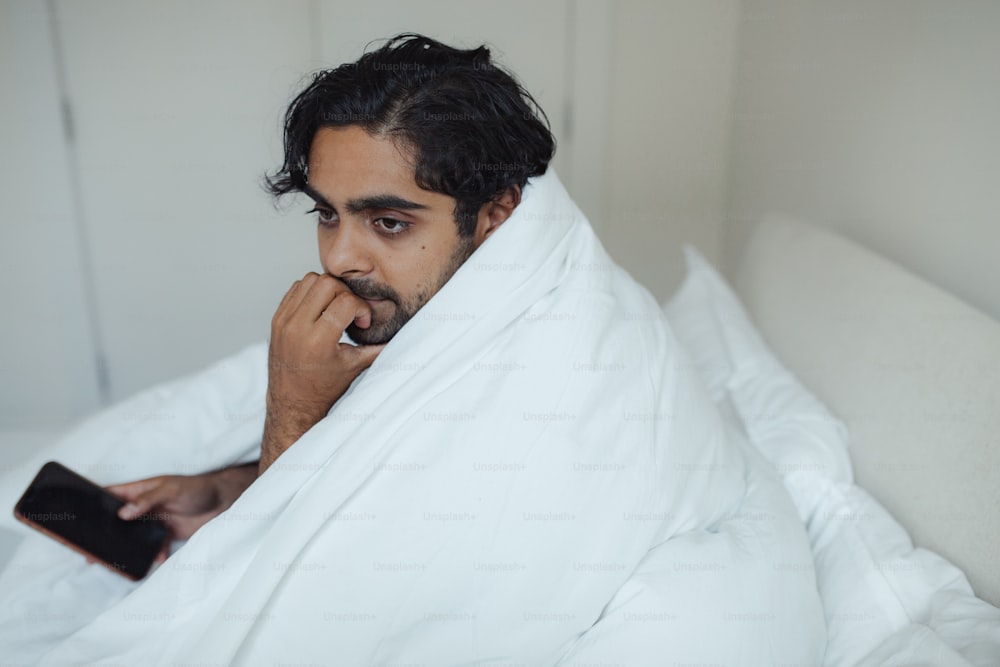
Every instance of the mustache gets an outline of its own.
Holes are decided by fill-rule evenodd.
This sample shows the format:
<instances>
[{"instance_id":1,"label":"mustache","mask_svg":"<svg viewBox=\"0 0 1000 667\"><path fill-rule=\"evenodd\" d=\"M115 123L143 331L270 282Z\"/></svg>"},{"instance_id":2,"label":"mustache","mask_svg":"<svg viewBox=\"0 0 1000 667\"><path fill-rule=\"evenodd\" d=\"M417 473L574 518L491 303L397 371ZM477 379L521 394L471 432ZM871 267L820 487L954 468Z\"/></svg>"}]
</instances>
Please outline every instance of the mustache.
<instances>
[{"instance_id":1,"label":"mustache","mask_svg":"<svg viewBox=\"0 0 1000 667\"><path fill-rule=\"evenodd\" d=\"M364 299L387 299L399 304L399 299L398 295L392 288L387 285L368 280L364 280L345 278L339 278L357 296Z\"/></svg>"}]
</instances>

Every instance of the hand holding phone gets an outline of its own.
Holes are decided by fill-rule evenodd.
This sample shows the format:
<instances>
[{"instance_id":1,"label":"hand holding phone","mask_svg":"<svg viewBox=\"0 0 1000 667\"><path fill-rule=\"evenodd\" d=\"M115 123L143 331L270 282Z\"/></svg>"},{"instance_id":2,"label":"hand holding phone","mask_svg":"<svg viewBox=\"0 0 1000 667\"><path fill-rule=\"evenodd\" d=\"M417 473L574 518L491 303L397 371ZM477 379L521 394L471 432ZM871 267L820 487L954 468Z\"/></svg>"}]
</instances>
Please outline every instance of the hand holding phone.
<instances>
[{"instance_id":1,"label":"hand holding phone","mask_svg":"<svg viewBox=\"0 0 1000 667\"><path fill-rule=\"evenodd\" d=\"M167 524L159 518L146 515L132 520L122 519L117 513L125 504L125 500L56 462L49 462L44 465L16 505L14 511L16 518L129 579L138 580L146 576L166 543L168 532Z\"/></svg>"},{"instance_id":2,"label":"hand holding phone","mask_svg":"<svg viewBox=\"0 0 1000 667\"><path fill-rule=\"evenodd\" d=\"M171 538L177 540L186 540L211 519L230 507L257 477L258 461L195 475L164 475L111 486L107 489L127 502L117 513L122 519L131 520L153 512L166 522Z\"/></svg>"}]
</instances>

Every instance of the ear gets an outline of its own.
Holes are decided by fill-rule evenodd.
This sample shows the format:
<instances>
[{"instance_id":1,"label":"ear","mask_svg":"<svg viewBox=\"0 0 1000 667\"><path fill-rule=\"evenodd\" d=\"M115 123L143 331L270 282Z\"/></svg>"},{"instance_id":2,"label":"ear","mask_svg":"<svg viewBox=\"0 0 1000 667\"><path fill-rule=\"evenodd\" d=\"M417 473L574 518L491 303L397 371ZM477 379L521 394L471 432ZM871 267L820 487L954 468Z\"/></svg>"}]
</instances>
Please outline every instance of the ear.
<instances>
[{"instance_id":1,"label":"ear","mask_svg":"<svg viewBox=\"0 0 1000 667\"><path fill-rule=\"evenodd\" d=\"M492 200L483 205L480 209L475 230L473 236L474 244L476 248L480 245L504 222L508 219L520 202L521 196L521 186L513 185L505 190Z\"/></svg>"}]
</instances>

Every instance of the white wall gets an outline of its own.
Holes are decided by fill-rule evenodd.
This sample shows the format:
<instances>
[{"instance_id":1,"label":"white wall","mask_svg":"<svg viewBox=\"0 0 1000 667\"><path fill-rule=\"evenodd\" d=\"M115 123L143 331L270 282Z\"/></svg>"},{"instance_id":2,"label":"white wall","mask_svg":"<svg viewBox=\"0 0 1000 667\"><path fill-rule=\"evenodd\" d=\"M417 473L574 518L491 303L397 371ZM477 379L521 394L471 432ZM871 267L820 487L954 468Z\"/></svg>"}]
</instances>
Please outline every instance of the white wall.
<instances>
[{"instance_id":1,"label":"white wall","mask_svg":"<svg viewBox=\"0 0 1000 667\"><path fill-rule=\"evenodd\" d=\"M69 415L84 413L98 405L93 322L84 275L85 260L71 152L65 142L60 100L60 87L50 23L44 4L4 0L0 5L0 188L0 358L0 429L30 425L63 423Z\"/></svg>"},{"instance_id":2,"label":"white wall","mask_svg":"<svg viewBox=\"0 0 1000 667\"><path fill-rule=\"evenodd\" d=\"M673 293L683 275L682 243L694 243L711 260L720 261L726 206L733 69L740 4L735 0L621 0L614 10L611 102L602 239L610 253L661 300Z\"/></svg>"},{"instance_id":3,"label":"white wall","mask_svg":"<svg viewBox=\"0 0 1000 667\"><path fill-rule=\"evenodd\" d=\"M770 210L809 219L852 236L1000 319L1000 267L996 259L1000 243L1000 3L984 0L841 0L837 2L745 0L740 28L731 169L727 255L731 268L755 220Z\"/></svg>"},{"instance_id":4,"label":"white wall","mask_svg":"<svg viewBox=\"0 0 1000 667\"><path fill-rule=\"evenodd\" d=\"M278 116L297 77L311 65L308 5L302 0L277 4L264 0L242 1L237 12L225 2L137 3L126 0L92 2L56 1L55 18L75 130L73 144L82 194L78 213L86 223L102 345L112 402L162 379L189 372L266 335L271 312L289 283L316 265L311 228L306 221L276 214L258 183L265 169L272 167L279 152Z\"/></svg>"}]
</instances>

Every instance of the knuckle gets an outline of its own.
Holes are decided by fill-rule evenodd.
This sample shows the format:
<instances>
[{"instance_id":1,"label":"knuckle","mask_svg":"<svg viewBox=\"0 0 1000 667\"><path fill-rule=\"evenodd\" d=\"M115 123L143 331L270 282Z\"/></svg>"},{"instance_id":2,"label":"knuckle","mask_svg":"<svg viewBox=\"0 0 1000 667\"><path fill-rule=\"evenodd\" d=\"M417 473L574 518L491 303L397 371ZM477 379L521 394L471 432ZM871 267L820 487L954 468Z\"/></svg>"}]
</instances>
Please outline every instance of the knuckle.
<instances>
[{"instance_id":1,"label":"knuckle","mask_svg":"<svg viewBox=\"0 0 1000 667\"><path fill-rule=\"evenodd\" d=\"M307 335L310 328L307 323L305 323L299 320L292 319L284 323L282 328L286 335L292 338L298 338Z\"/></svg>"},{"instance_id":2,"label":"knuckle","mask_svg":"<svg viewBox=\"0 0 1000 667\"><path fill-rule=\"evenodd\" d=\"M327 274L318 277L315 284L315 288L321 290L325 293L329 293L334 294L338 292L339 281Z\"/></svg>"},{"instance_id":3,"label":"knuckle","mask_svg":"<svg viewBox=\"0 0 1000 667\"><path fill-rule=\"evenodd\" d=\"M291 318L294 313L293 307L287 304L278 308L272 317L272 324L282 325Z\"/></svg>"},{"instance_id":4,"label":"knuckle","mask_svg":"<svg viewBox=\"0 0 1000 667\"><path fill-rule=\"evenodd\" d=\"M361 305L366 305L365 301L353 293L345 289L345 290L337 293L332 304L337 306L343 312L351 311L352 312Z\"/></svg>"}]
</instances>

